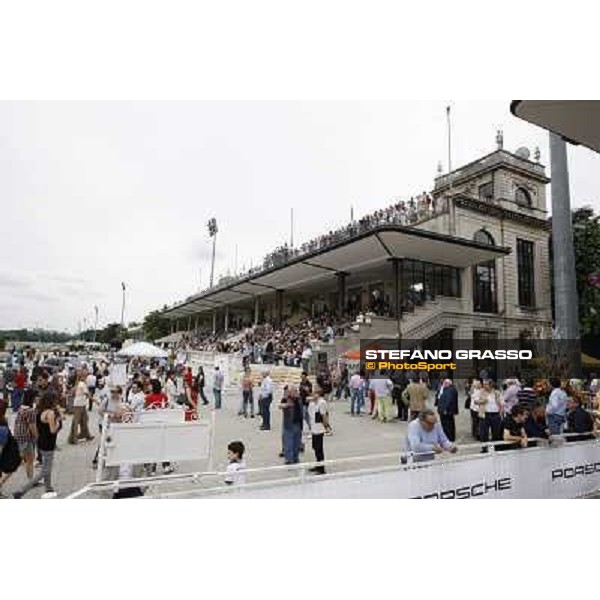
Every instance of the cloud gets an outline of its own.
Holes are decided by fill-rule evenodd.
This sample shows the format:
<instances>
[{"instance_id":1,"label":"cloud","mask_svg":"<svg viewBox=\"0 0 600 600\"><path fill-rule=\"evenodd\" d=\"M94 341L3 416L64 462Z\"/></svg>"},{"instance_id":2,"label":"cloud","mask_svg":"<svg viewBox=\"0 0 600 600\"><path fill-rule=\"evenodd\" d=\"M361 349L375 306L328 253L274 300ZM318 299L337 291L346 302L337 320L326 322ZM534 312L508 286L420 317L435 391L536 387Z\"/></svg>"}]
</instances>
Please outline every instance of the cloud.
<instances>
[{"instance_id":1,"label":"cloud","mask_svg":"<svg viewBox=\"0 0 600 600\"><path fill-rule=\"evenodd\" d=\"M17 288L28 288L32 282L26 277L19 274L13 274L5 272L0 272L0 288L7 288L10 290Z\"/></svg>"},{"instance_id":2,"label":"cloud","mask_svg":"<svg viewBox=\"0 0 600 600\"><path fill-rule=\"evenodd\" d=\"M58 283L62 283L67 284L71 286L77 286L81 287L89 285L90 282L86 279L82 277L65 275L53 274L46 274L41 276L47 280Z\"/></svg>"},{"instance_id":3,"label":"cloud","mask_svg":"<svg viewBox=\"0 0 600 600\"><path fill-rule=\"evenodd\" d=\"M193 260L212 261L212 241L196 242L189 247L186 254ZM218 242L215 249L215 260L224 260L226 256L225 252L220 248Z\"/></svg>"}]
</instances>

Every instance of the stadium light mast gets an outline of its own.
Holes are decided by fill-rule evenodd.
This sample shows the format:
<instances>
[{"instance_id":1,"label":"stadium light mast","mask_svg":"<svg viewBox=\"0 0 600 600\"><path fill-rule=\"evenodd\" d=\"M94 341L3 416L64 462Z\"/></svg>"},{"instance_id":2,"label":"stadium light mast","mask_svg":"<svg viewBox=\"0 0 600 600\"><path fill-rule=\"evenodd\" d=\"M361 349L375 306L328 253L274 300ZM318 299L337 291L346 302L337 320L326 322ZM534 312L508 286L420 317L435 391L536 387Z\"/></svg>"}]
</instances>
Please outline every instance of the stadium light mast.
<instances>
[{"instance_id":1,"label":"stadium light mast","mask_svg":"<svg viewBox=\"0 0 600 600\"><path fill-rule=\"evenodd\" d=\"M213 288L214 274L215 257L216 247L216 237L218 230L217 222L214 217L209 220L207 224L209 235L213 239L212 254L211 264L210 281L210 288Z\"/></svg>"}]
</instances>

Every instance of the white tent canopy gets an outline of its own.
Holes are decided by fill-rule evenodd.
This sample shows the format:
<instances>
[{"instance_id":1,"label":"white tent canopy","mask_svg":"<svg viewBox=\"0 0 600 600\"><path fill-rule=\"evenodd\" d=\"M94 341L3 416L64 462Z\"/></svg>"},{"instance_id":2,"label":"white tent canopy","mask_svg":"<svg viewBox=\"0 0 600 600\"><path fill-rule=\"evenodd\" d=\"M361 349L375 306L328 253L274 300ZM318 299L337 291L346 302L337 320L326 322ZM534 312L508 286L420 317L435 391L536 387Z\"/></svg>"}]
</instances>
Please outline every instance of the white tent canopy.
<instances>
[{"instance_id":1,"label":"white tent canopy","mask_svg":"<svg viewBox=\"0 0 600 600\"><path fill-rule=\"evenodd\" d=\"M139 342L130 345L120 350L117 354L117 356L124 357L133 357L156 358L164 358L168 357L168 353L158 347L146 342Z\"/></svg>"}]
</instances>

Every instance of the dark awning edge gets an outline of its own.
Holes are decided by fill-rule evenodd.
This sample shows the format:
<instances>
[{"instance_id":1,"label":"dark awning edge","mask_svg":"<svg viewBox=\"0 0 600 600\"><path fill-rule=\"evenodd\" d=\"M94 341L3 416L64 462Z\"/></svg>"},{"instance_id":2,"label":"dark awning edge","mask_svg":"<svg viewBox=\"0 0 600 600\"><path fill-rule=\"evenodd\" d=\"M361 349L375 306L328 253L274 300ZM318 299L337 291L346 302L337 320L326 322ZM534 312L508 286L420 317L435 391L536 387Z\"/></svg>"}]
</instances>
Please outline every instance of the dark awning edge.
<instances>
[{"instance_id":1,"label":"dark awning edge","mask_svg":"<svg viewBox=\"0 0 600 600\"><path fill-rule=\"evenodd\" d=\"M580 145L596 152L600 152L600 100L512 100L510 106L510 111L516 117L529 123L544 129L559 136L567 142L576 145ZM579 119L579 121L585 120L591 127L582 129L581 123L577 123L578 119L573 117L573 109L581 109L581 114L590 109L595 110L593 118Z\"/></svg>"}]
</instances>

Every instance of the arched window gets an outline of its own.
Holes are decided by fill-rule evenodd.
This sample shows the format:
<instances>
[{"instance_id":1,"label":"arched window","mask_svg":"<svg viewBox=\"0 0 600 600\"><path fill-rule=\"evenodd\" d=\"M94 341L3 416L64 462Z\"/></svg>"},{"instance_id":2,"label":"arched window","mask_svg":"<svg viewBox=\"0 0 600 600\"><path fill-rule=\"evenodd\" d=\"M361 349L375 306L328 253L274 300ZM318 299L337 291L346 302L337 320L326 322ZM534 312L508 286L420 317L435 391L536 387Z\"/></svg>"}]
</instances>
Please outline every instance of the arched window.
<instances>
[{"instance_id":1,"label":"arched window","mask_svg":"<svg viewBox=\"0 0 600 600\"><path fill-rule=\"evenodd\" d=\"M531 207L532 203L531 196L528 190L522 187L518 187L515 194L516 203L521 206L527 207Z\"/></svg>"},{"instance_id":2,"label":"arched window","mask_svg":"<svg viewBox=\"0 0 600 600\"><path fill-rule=\"evenodd\" d=\"M496 289L496 269L495 260L492 259L472 267L473 275L473 306L475 312L480 312L493 313L497 312ZM479 243L494 246L495 242L491 234L483 229L475 232L474 241Z\"/></svg>"},{"instance_id":3,"label":"arched window","mask_svg":"<svg viewBox=\"0 0 600 600\"><path fill-rule=\"evenodd\" d=\"M483 244L494 246L495 242L491 234L485 230L483 229L477 231L474 235L474 241Z\"/></svg>"}]
</instances>

